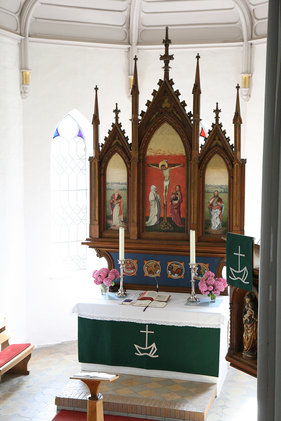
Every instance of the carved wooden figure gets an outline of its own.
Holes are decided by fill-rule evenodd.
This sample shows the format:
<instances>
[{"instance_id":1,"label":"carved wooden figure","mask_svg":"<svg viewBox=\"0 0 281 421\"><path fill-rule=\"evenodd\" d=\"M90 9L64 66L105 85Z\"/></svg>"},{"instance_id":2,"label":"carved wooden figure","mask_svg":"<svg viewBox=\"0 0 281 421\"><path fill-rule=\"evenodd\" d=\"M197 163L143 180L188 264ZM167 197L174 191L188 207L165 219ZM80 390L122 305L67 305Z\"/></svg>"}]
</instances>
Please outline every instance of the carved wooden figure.
<instances>
[{"instance_id":1,"label":"carved wooden figure","mask_svg":"<svg viewBox=\"0 0 281 421\"><path fill-rule=\"evenodd\" d=\"M250 292L245 295L244 299L243 322L243 356L247 358L256 358L257 354L257 342L258 320L258 309L257 298L253 292Z\"/></svg>"},{"instance_id":2,"label":"carved wooden figure","mask_svg":"<svg viewBox=\"0 0 281 421\"><path fill-rule=\"evenodd\" d=\"M259 278L259 270L256 266L253 271L253 291L251 292L235 287L231 287L230 294L230 339L228 352L226 358L230 363L230 365L256 377L257 375L257 337L258 315L258 300Z\"/></svg>"}]
</instances>

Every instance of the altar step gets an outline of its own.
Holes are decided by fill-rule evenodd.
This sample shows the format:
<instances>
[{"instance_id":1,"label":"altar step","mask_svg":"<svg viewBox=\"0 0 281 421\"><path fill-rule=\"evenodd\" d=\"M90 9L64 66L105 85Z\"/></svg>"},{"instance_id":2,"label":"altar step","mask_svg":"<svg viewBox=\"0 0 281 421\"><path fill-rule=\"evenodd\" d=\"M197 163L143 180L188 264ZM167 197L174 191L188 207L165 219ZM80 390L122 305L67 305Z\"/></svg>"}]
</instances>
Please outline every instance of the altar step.
<instances>
[{"instance_id":1,"label":"altar step","mask_svg":"<svg viewBox=\"0 0 281 421\"><path fill-rule=\"evenodd\" d=\"M103 394L104 400L104 414L110 414L164 421L175 420L202 421L205 420L210 407L216 395L217 386L213 383L205 383L192 381L168 379L152 377L125 375L122 374L117 381L107 384L102 383L99 391ZM56 398L55 401L58 410L66 410L87 412L87 400L89 393L87 386L81 381L77 380L69 380L64 389Z\"/></svg>"}]
</instances>

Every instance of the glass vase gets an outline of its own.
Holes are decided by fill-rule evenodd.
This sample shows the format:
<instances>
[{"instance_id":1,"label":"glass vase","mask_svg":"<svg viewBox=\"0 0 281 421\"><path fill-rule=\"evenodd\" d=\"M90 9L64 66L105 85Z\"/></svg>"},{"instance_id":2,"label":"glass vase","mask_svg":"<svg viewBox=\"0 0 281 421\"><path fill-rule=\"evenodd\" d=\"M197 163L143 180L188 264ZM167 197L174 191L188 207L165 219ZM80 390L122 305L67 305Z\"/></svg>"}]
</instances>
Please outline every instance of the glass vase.
<instances>
[{"instance_id":1,"label":"glass vase","mask_svg":"<svg viewBox=\"0 0 281 421\"><path fill-rule=\"evenodd\" d=\"M100 286L101 294L101 295L106 296L107 296L109 289L109 287L102 283Z\"/></svg>"},{"instance_id":2,"label":"glass vase","mask_svg":"<svg viewBox=\"0 0 281 421\"><path fill-rule=\"evenodd\" d=\"M216 301L216 296L215 295L210 293L209 295L210 301L210 303L215 303Z\"/></svg>"}]
</instances>

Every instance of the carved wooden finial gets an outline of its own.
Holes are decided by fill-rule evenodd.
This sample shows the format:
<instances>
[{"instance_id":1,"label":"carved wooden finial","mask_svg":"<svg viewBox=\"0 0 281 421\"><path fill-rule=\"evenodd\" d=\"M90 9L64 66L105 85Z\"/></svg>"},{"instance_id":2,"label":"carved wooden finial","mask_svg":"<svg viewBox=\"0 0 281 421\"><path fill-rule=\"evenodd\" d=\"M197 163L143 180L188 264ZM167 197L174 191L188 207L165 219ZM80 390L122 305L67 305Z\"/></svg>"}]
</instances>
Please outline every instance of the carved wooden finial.
<instances>
[{"instance_id":1,"label":"carved wooden finial","mask_svg":"<svg viewBox=\"0 0 281 421\"><path fill-rule=\"evenodd\" d=\"M239 94L240 86L238 83L236 86L237 93L236 98L236 104L235 111L233 119L233 124L242 124L242 120L240 112L240 103Z\"/></svg>"},{"instance_id":2,"label":"carved wooden finial","mask_svg":"<svg viewBox=\"0 0 281 421\"><path fill-rule=\"evenodd\" d=\"M200 78L199 61L200 57L199 52L196 56L197 62L196 66L195 81L193 87L192 95L196 93L201 94L200 82Z\"/></svg>"},{"instance_id":3,"label":"carved wooden finial","mask_svg":"<svg viewBox=\"0 0 281 421\"><path fill-rule=\"evenodd\" d=\"M120 110L118 109L118 105L116 102L116 106L114 110L113 111L115 114L115 123L118 124L119 122L119 116Z\"/></svg>"},{"instance_id":4,"label":"carved wooden finial","mask_svg":"<svg viewBox=\"0 0 281 421\"><path fill-rule=\"evenodd\" d=\"M218 124L219 124L219 114L221 111L222 110L218 108L218 103L216 103L216 109L213 110L213 111L215 114L215 123Z\"/></svg>"},{"instance_id":5,"label":"carved wooden finial","mask_svg":"<svg viewBox=\"0 0 281 421\"><path fill-rule=\"evenodd\" d=\"M171 40L168 37L168 27L166 27L166 36L164 40L163 39L163 43L165 46L165 51L164 55L160 55L160 60L163 60L164 62L164 68L163 66L164 72L164 79L169 80L169 68L170 70L169 62L174 59L174 55L172 53L170 56L169 51L169 45L171 44Z\"/></svg>"},{"instance_id":6,"label":"carved wooden finial","mask_svg":"<svg viewBox=\"0 0 281 421\"><path fill-rule=\"evenodd\" d=\"M98 126L100 123L99 116L98 99L98 89L97 84L94 89L95 89L95 95L94 112L92 122L92 124L96 123Z\"/></svg>"},{"instance_id":7,"label":"carved wooden finial","mask_svg":"<svg viewBox=\"0 0 281 421\"><path fill-rule=\"evenodd\" d=\"M139 94L138 86L138 82L137 65L137 61L138 59L136 55L135 56L133 60L134 60L134 70L132 86L131 92L132 96L134 94Z\"/></svg>"},{"instance_id":8,"label":"carved wooden finial","mask_svg":"<svg viewBox=\"0 0 281 421\"><path fill-rule=\"evenodd\" d=\"M94 112L92 120L93 130L93 147L94 155L96 159L99 159L99 151L100 153L99 146L99 126L100 122L99 117L98 98L98 88L99 87L95 86L95 97L94 108Z\"/></svg>"}]
</instances>

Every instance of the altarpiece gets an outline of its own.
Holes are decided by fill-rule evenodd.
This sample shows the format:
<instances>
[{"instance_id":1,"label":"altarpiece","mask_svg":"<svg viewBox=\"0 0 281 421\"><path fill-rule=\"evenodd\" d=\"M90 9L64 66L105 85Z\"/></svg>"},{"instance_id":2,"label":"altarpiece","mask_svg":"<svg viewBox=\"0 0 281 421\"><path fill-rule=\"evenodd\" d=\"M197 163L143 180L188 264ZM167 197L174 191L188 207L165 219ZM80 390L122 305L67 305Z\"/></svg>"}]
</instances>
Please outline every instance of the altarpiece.
<instances>
[{"instance_id":1,"label":"altarpiece","mask_svg":"<svg viewBox=\"0 0 281 421\"><path fill-rule=\"evenodd\" d=\"M139 89L136 57L131 91L132 103L131 123L132 133L130 143L119 119L119 109L116 103L114 122L103 144L99 139L99 113L97 87L96 88L93 121L93 137L94 155L90 160L90 234L84 244L96 249L98 256L104 256L108 262L109 268L118 267L118 228L122 226L126 228L125 243L125 286L131 289L154 288L156 277L159 281L160 290L186 292L190 284L189 256L190 252L189 231L196 230L196 258L199 265L199 272L208 269L220 276L225 262L226 232L244 234L244 222L245 160L241 158L241 120L239 97L239 85L237 85L236 102L233 119L234 131L234 143L228 138L220 120L219 104L215 102L215 119L201 146L199 140L201 131L200 106L201 91L199 62L200 56L196 56L195 80L192 91L193 101L192 111L186 112L186 102L180 99L180 92L173 88L174 83L170 76L170 63L174 58L169 51L170 42L167 29L164 41L165 51L159 58L164 64L164 77L158 81L158 89L153 90L152 99L146 102L147 109L139 114Z\"/></svg>"},{"instance_id":2,"label":"altarpiece","mask_svg":"<svg viewBox=\"0 0 281 421\"><path fill-rule=\"evenodd\" d=\"M220 277L226 262L226 232L244 234L245 170L246 160L241 158L241 128L242 120L240 110L239 85L236 86L236 99L233 119L234 137L232 142L227 136L220 119L220 108L214 100L214 121L203 142L200 110L201 90L200 82L199 53L196 57L195 77L192 92L192 111L186 111L187 103L180 99L180 92L173 88L174 83L170 76L170 63L174 58L169 51L170 41L167 27L164 41L165 51L159 58L164 64L164 77L158 81L158 88L153 90L152 99L147 101L145 111L139 112L139 88L136 56L131 91L132 104L131 113L131 143L126 135L119 118L118 104L114 109L115 119L103 143L99 140L99 123L98 90L96 86L93 120L93 142L94 156L90 158L90 219L89 236L83 244L95 249L99 257L105 257L109 268L118 268L118 227L125 227L125 265L124 274L125 286L129 289L154 289L157 282L161 291L188 292L190 288L190 229L196 232L196 259L199 277L208 269ZM232 365L249 373L256 375L256 357L248 359L243 356L243 321L245 317L245 291L230 288L230 342L227 359Z\"/></svg>"}]
</instances>

